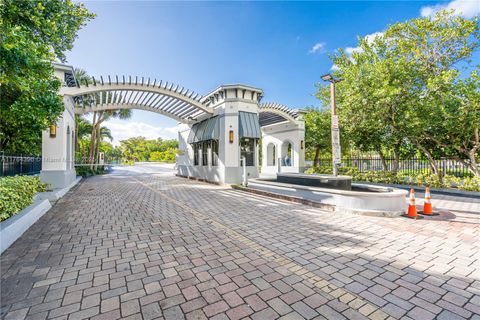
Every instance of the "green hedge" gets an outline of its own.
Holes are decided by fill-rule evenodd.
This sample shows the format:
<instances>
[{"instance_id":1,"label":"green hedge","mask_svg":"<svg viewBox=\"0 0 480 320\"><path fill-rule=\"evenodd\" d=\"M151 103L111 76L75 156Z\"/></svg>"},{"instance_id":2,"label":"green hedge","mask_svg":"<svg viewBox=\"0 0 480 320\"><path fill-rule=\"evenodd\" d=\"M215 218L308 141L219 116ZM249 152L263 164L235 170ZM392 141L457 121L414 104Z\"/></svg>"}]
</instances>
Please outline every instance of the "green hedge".
<instances>
[{"instance_id":1,"label":"green hedge","mask_svg":"<svg viewBox=\"0 0 480 320\"><path fill-rule=\"evenodd\" d=\"M105 166L97 166L97 168L95 169L91 168L88 166L79 166L75 168L76 170L76 174L83 177L87 177L89 176L105 174L106 173Z\"/></svg>"},{"instance_id":2,"label":"green hedge","mask_svg":"<svg viewBox=\"0 0 480 320\"><path fill-rule=\"evenodd\" d=\"M455 188L461 190L480 192L480 177L467 176L462 178L447 174L444 177L443 182L439 179L438 175L426 173L419 173L415 174L402 172L395 174L391 172L381 171L372 171L360 172L359 168L351 167L339 167L338 170L341 175L350 175L354 181L360 181L378 183L415 185L422 186L429 186L435 188ZM332 168L326 166L324 167L312 167L306 170L306 173L315 174L332 174Z\"/></svg>"},{"instance_id":3,"label":"green hedge","mask_svg":"<svg viewBox=\"0 0 480 320\"><path fill-rule=\"evenodd\" d=\"M15 176L11 177L6 177L0 178L0 221L4 221L10 217L31 204L33 197L36 193L46 191L47 185L41 182L39 177L35 176Z\"/></svg>"}]
</instances>

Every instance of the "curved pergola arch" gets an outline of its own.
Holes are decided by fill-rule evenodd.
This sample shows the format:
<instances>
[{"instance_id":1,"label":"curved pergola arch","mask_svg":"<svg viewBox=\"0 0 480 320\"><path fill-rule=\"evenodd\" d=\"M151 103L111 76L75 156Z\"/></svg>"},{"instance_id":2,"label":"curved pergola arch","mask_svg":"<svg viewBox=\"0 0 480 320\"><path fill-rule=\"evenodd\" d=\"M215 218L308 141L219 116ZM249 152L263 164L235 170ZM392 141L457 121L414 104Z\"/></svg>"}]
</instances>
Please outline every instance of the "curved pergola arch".
<instances>
[{"instance_id":1,"label":"curved pergola arch","mask_svg":"<svg viewBox=\"0 0 480 320\"><path fill-rule=\"evenodd\" d=\"M174 119L180 122L185 123L197 120L205 115L211 115L214 113L212 108L208 106L205 98L201 95L192 91L171 83L155 80L152 84L150 81L144 82L143 77L140 83L136 77L134 82L130 76L126 82L124 77L122 77L123 81L118 81L118 77L112 82L108 76L109 81L106 84L101 76L101 81L97 82L93 77L93 83L78 84L73 87L61 87L60 94L64 96L71 96L75 102L75 113L80 114L97 111L102 111L120 109L137 109L155 112Z\"/></svg>"},{"instance_id":2,"label":"curved pergola arch","mask_svg":"<svg viewBox=\"0 0 480 320\"><path fill-rule=\"evenodd\" d=\"M259 113L260 125L261 127L288 121L295 123L299 119L299 115L297 110L291 109L284 105L277 103L272 102L266 103L259 104L259 110L258 108Z\"/></svg>"}]
</instances>

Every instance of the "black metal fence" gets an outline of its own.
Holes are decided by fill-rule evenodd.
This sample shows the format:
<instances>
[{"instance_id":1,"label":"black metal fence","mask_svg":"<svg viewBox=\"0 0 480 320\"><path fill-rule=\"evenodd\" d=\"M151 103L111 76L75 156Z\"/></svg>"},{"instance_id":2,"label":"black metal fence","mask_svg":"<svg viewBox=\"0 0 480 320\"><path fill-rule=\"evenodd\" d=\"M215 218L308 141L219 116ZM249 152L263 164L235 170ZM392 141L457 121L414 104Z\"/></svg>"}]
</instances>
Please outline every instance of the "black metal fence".
<instances>
[{"instance_id":1,"label":"black metal fence","mask_svg":"<svg viewBox=\"0 0 480 320\"><path fill-rule=\"evenodd\" d=\"M37 156L10 155L0 153L0 176L28 175L31 175L40 173L42 166L42 158Z\"/></svg>"},{"instance_id":2,"label":"black metal fence","mask_svg":"<svg viewBox=\"0 0 480 320\"><path fill-rule=\"evenodd\" d=\"M383 161L380 157L374 156L370 157L348 157L342 158L342 166L350 167L354 167L358 169L362 172L371 171L393 171L395 166L395 158L385 158ZM398 162L398 172L410 174L421 173L431 173L432 171L428 159L422 158L411 158L407 159L400 159ZM451 159L438 159L436 162L438 167L441 172L459 177L470 176L471 174L468 168L464 163ZM318 165L327 167L332 166L332 159L330 158L321 158Z\"/></svg>"}]
</instances>

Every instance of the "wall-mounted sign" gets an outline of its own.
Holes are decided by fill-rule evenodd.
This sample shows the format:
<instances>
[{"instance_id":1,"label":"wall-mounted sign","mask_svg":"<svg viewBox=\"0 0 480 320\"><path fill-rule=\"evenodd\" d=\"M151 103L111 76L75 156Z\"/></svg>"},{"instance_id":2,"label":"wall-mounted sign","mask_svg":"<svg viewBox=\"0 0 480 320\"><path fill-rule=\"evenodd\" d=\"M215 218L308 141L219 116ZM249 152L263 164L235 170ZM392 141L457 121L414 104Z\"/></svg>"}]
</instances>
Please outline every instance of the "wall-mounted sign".
<instances>
[{"instance_id":1,"label":"wall-mounted sign","mask_svg":"<svg viewBox=\"0 0 480 320\"><path fill-rule=\"evenodd\" d=\"M339 128L339 122L338 115L333 115L332 118L332 128L337 129Z\"/></svg>"}]
</instances>

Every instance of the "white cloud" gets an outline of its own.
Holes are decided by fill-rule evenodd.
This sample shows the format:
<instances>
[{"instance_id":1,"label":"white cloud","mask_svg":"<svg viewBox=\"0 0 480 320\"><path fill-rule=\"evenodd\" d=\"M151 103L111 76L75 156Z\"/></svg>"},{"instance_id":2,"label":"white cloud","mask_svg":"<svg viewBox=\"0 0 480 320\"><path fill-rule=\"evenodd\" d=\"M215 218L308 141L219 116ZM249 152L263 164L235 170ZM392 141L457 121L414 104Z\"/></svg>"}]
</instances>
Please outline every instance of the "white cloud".
<instances>
[{"instance_id":1,"label":"white cloud","mask_svg":"<svg viewBox=\"0 0 480 320\"><path fill-rule=\"evenodd\" d=\"M372 43L378 36L379 38L383 37L384 33L385 32L374 32L376 33L369 34L364 37L368 44Z\"/></svg>"},{"instance_id":2,"label":"white cloud","mask_svg":"<svg viewBox=\"0 0 480 320\"><path fill-rule=\"evenodd\" d=\"M362 49L359 47L346 47L344 50L346 54L351 56L354 52L362 52Z\"/></svg>"},{"instance_id":3,"label":"white cloud","mask_svg":"<svg viewBox=\"0 0 480 320\"><path fill-rule=\"evenodd\" d=\"M375 32L371 34L369 34L364 36L364 38L369 44L373 42L377 37L382 37L384 33L385 32ZM362 52L362 49L359 47L346 47L344 50L346 54L350 56L355 52Z\"/></svg>"},{"instance_id":4,"label":"white cloud","mask_svg":"<svg viewBox=\"0 0 480 320\"><path fill-rule=\"evenodd\" d=\"M330 69L332 71L336 71L341 69L336 65L334 63Z\"/></svg>"},{"instance_id":5,"label":"white cloud","mask_svg":"<svg viewBox=\"0 0 480 320\"><path fill-rule=\"evenodd\" d=\"M315 44L309 51L310 55L311 54L318 52L323 52L325 47L325 43L323 42L319 42Z\"/></svg>"},{"instance_id":6,"label":"white cloud","mask_svg":"<svg viewBox=\"0 0 480 320\"><path fill-rule=\"evenodd\" d=\"M111 131L114 139L112 143L115 145L119 145L121 140L124 140L133 137L143 136L147 139L155 139L159 138L166 139L178 139L177 127L158 127L154 126L141 122L134 122L128 121L120 123L118 122L105 122L104 126L108 127Z\"/></svg>"},{"instance_id":7,"label":"white cloud","mask_svg":"<svg viewBox=\"0 0 480 320\"><path fill-rule=\"evenodd\" d=\"M466 0L454 0L447 4L440 4L429 6L422 7L420 13L422 17L430 17L435 15L435 13L444 9L449 10L454 10L455 14L463 17L469 19L474 17L480 14L480 2L477 0L472 1Z\"/></svg>"}]
</instances>

